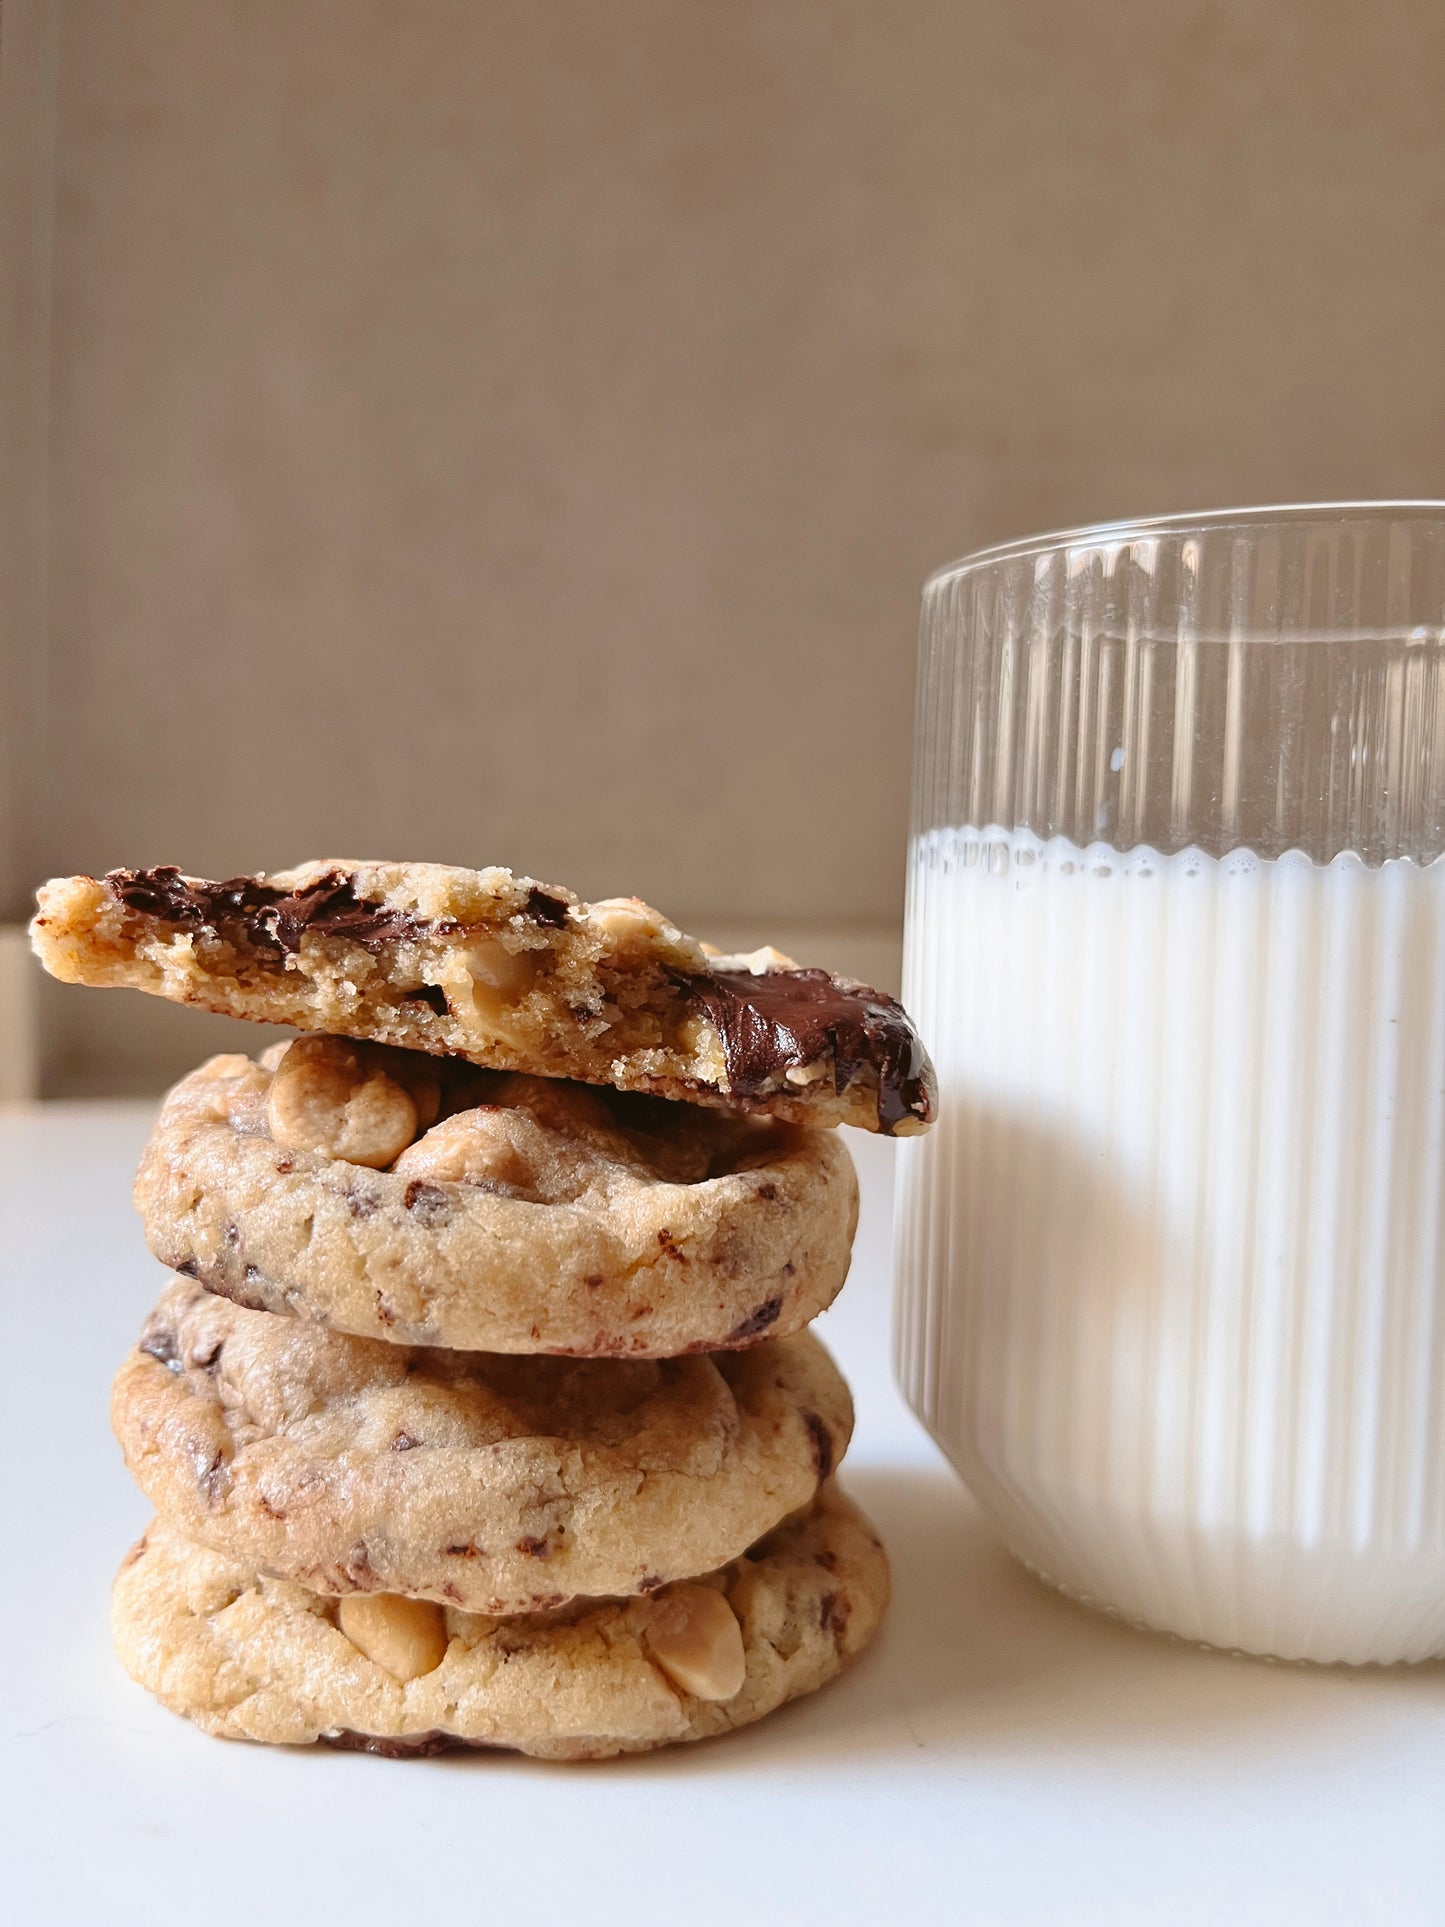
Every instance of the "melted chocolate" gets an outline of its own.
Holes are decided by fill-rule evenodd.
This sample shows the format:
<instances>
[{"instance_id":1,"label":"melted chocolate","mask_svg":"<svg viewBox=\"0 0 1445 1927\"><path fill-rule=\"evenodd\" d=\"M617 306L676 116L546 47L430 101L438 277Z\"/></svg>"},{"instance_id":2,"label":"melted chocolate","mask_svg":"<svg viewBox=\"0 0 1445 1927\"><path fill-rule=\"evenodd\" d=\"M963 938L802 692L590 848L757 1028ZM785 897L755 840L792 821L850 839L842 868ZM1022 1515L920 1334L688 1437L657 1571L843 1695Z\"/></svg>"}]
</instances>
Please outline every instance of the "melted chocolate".
<instances>
[{"instance_id":1,"label":"melted chocolate","mask_svg":"<svg viewBox=\"0 0 1445 1927\"><path fill-rule=\"evenodd\" d=\"M211 929L231 943L295 954L306 931L344 938L376 954L389 942L414 940L431 931L455 926L430 924L404 911L359 900L351 877L333 871L305 889L287 892L248 876L213 882L184 879L173 865L148 870L109 872L104 880L114 896L130 909L188 929Z\"/></svg>"},{"instance_id":2,"label":"melted chocolate","mask_svg":"<svg viewBox=\"0 0 1445 1927\"><path fill-rule=\"evenodd\" d=\"M432 1757L453 1750L484 1750L487 1742L471 1741L434 1729L415 1735L393 1738L366 1734L347 1729L322 1736L324 1745L340 1750L351 1750L391 1759Z\"/></svg>"},{"instance_id":3,"label":"melted chocolate","mask_svg":"<svg viewBox=\"0 0 1445 1927\"><path fill-rule=\"evenodd\" d=\"M801 1067L832 1057L835 1092L841 1095L862 1070L876 1075L878 1125L888 1135L907 1117L927 1122L933 1114L931 1064L909 1017L897 1001L865 986L853 986L820 969L771 970L758 974L745 970L718 969L677 979L691 998L701 1005L721 1037L731 1090L743 1097L760 1096L788 1067Z\"/></svg>"},{"instance_id":4,"label":"melted chocolate","mask_svg":"<svg viewBox=\"0 0 1445 1927\"><path fill-rule=\"evenodd\" d=\"M524 913L530 920L556 928L566 927L568 905L565 900L552 895L537 885L528 891Z\"/></svg>"}]
</instances>

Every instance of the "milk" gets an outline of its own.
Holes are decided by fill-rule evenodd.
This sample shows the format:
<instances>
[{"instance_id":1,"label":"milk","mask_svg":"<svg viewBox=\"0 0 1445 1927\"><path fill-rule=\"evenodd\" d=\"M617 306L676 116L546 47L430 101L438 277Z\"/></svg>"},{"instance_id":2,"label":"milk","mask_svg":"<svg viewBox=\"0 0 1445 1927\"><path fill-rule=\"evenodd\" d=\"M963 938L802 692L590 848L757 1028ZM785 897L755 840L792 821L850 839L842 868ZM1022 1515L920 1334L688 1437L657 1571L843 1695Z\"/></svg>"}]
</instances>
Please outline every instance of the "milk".
<instances>
[{"instance_id":1,"label":"milk","mask_svg":"<svg viewBox=\"0 0 1445 1927\"><path fill-rule=\"evenodd\" d=\"M905 999L935 1057L944 1103L934 1132L901 1145L896 1360L904 1391L1017 1553L1059 1586L1137 1621L1217 1645L1319 1660L1414 1660L1445 1651L1445 864L1333 862L1078 847L1000 831L941 830L913 848Z\"/></svg>"}]
</instances>

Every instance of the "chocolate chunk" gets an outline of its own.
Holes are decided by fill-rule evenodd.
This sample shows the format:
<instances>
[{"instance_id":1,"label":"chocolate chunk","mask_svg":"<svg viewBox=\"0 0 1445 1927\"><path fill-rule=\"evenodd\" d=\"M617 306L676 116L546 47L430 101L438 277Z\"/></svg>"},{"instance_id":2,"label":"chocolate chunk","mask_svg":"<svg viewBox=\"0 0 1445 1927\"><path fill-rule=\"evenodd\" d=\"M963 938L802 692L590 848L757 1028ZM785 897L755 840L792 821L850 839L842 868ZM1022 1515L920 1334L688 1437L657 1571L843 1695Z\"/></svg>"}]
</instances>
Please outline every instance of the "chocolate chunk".
<instances>
[{"instance_id":1,"label":"chocolate chunk","mask_svg":"<svg viewBox=\"0 0 1445 1927\"><path fill-rule=\"evenodd\" d=\"M758 1335L774 1324L780 1315L783 1303L782 1296L775 1296L757 1307L752 1313L730 1332L724 1341L724 1345L737 1345Z\"/></svg>"},{"instance_id":2,"label":"chocolate chunk","mask_svg":"<svg viewBox=\"0 0 1445 1927\"><path fill-rule=\"evenodd\" d=\"M246 1265L244 1283L232 1274L224 1271L213 1272L198 1280L206 1291L215 1296L224 1298L244 1309L267 1313L272 1307L266 1295L254 1288L267 1282L255 1265Z\"/></svg>"},{"instance_id":3,"label":"chocolate chunk","mask_svg":"<svg viewBox=\"0 0 1445 1927\"><path fill-rule=\"evenodd\" d=\"M833 1443L830 1431L823 1419L816 1413L809 1412L804 1415L804 1421L810 1436L813 1460L820 1483L828 1478L833 1465Z\"/></svg>"},{"instance_id":4,"label":"chocolate chunk","mask_svg":"<svg viewBox=\"0 0 1445 1927\"><path fill-rule=\"evenodd\" d=\"M568 906L565 900L553 896L539 887L533 886L528 893L523 914L530 920L556 928L566 927Z\"/></svg>"},{"instance_id":5,"label":"chocolate chunk","mask_svg":"<svg viewBox=\"0 0 1445 1927\"><path fill-rule=\"evenodd\" d=\"M340 1572L358 1589L371 1590L379 1575L370 1561L368 1545L363 1540L355 1543L340 1564Z\"/></svg>"},{"instance_id":6,"label":"chocolate chunk","mask_svg":"<svg viewBox=\"0 0 1445 1927\"><path fill-rule=\"evenodd\" d=\"M206 1465L197 1470L197 1482L208 1503L215 1505L230 1481L224 1448L218 1447Z\"/></svg>"},{"instance_id":7,"label":"chocolate chunk","mask_svg":"<svg viewBox=\"0 0 1445 1927\"><path fill-rule=\"evenodd\" d=\"M342 1728L334 1733L321 1736L325 1745L340 1750L351 1750L390 1759L424 1758L459 1749L484 1749L487 1743L464 1740L435 1729L411 1736L392 1738L365 1734Z\"/></svg>"},{"instance_id":8,"label":"chocolate chunk","mask_svg":"<svg viewBox=\"0 0 1445 1927\"><path fill-rule=\"evenodd\" d=\"M437 1228L447 1223L452 1215L452 1205L447 1193L438 1187L415 1179L407 1183L403 1196L403 1209L416 1216L426 1228Z\"/></svg>"},{"instance_id":9,"label":"chocolate chunk","mask_svg":"<svg viewBox=\"0 0 1445 1927\"><path fill-rule=\"evenodd\" d=\"M163 1327L153 1327L148 1325L139 1342L139 1350L174 1372L179 1372L181 1367L177 1336L173 1330Z\"/></svg>"},{"instance_id":10,"label":"chocolate chunk","mask_svg":"<svg viewBox=\"0 0 1445 1927\"><path fill-rule=\"evenodd\" d=\"M549 1540L528 1535L516 1542L516 1550L527 1556L546 1560L551 1555L552 1547Z\"/></svg>"},{"instance_id":11,"label":"chocolate chunk","mask_svg":"<svg viewBox=\"0 0 1445 1927\"><path fill-rule=\"evenodd\" d=\"M835 1092L841 1095L862 1071L876 1077L878 1128L888 1135L907 1117L927 1121L932 1117L931 1065L910 1019L897 1001L866 986L849 984L820 969L751 971L723 969L675 976L674 980L708 1017L721 1038L731 1091L742 1097L755 1097L774 1087L785 1070L831 1059Z\"/></svg>"},{"instance_id":12,"label":"chocolate chunk","mask_svg":"<svg viewBox=\"0 0 1445 1927\"><path fill-rule=\"evenodd\" d=\"M307 930L352 941L376 955L390 942L415 940L432 930L447 931L457 927L450 923L430 924L401 910L365 902L356 896L353 879L336 870L301 891L285 892L251 877L237 877L216 882L184 879L173 865L139 871L113 870L104 879L112 894L130 909L189 930L211 929L230 943L295 954Z\"/></svg>"},{"instance_id":13,"label":"chocolate chunk","mask_svg":"<svg viewBox=\"0 0 1445 1927\"><path fill-rule=\"evenodd\" d=\"M188 929L215 928L222 936L246 938L246 925L285 894L258 883L254 878L239 877L217 882L183 880L176 866L163 866L146 870L114 870L103 879L114 897L130 909Z\"/></svg>"}]
</instances>

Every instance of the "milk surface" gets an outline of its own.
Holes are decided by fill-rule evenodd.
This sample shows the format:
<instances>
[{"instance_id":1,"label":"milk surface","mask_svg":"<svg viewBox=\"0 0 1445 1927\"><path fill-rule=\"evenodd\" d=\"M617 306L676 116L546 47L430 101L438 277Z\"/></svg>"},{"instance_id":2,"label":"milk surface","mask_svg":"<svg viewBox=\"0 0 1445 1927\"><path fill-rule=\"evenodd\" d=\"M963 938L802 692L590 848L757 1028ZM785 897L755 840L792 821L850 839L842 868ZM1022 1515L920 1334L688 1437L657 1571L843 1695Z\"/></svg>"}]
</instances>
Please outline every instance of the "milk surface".
<instances>
[{"instance_id":1,"label":"milk surface","mask_svg":"<svg viewBox=\"0 0 1445 1927\"><path fill-rule=\"evenodd\" d=\"M913 848L905 998L935 1057L944 1102L935 1131L900 1147L898 1370L906 1393L1019 1554L1060 1585L1137 1620L1219 1645L1318 1659L1401 1659L1445 1651L1445 863L1276 860L1077 847L1002 831L942 830Z\"/></svg>"}]
</instances>

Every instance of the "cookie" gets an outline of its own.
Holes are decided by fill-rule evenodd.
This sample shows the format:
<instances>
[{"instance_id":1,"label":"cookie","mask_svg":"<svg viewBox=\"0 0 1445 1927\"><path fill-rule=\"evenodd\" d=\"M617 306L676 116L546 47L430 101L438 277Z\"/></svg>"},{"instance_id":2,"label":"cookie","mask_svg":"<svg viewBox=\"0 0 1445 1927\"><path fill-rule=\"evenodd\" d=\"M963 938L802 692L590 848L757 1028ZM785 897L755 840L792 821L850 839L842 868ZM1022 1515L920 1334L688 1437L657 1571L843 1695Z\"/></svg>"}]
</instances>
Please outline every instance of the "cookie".
<instances>
[{"instance_id":1,"label":"cookie","mask_svg":"<svg viewBox=\"0 0 1445 1927\"><path fill-rule=\"evenodd\" d=\"M319 1073L313 1039L300 1040L279 1058L214 1057L170 1092L140 1167L135 1193L152 1251L162 1262L247 1307L295 1314L365 1338L500 1352L658 1358L742 1346L800 1329L830 1303L845 1279L857 1212L857 1180L840 1134L559 1081L496 1072L340 1040ZM319 1140L392 1157L384 1170L303 1145ZM435 1071L433 1092L419 1091L417 1076ZM417 1140L396 1154L401 1131Z\"/></svg>"},{"instance_id":2,"label":"cookie","mask_svg":"<svg viewBox=\"0 0 1445 1927\"><path fill-rule=\"evenodd\" d=\"M707 1580L626 1601L579 1601L554 1613L502 1620L400 1600L373 1600L355 1641L340 1628L348 1608L195 1544L157 1521L128 1556L115 1584L111 1622L119 1656L130 1675L172 1709L219 1737L297 1744L320 1742L393 1756L426 1755L457 1747L508 1748L559 1761L593 1759L709 1737L743 1725L829 1682L874 1634L888 1601L888 1568L876 1536L851 1502L829 1484L807 1510Z\"/></svg>"},{"instance_id":3,"label":"cookie","mask_svg":"<svg viewBox=\"0 0 1445 1927\"><path fill-rule=\"evenodd\" d=\"M799 1123L847 1123L890 1134L917 1132L931 1121L936 1097L932 1067L910 1020L897 1002L866 986L790 962L773 951L719 958L635 898L584 904L567 891L504 870L332 860L273 875L204 882L165 868L53 880L41 890L31 937L46 969L63 980L101 986L127 985L225 1014L466 1058L476 1064L766 1113Z\"/></svg>"},{"instance_id":4,"label":"cookie","mask_svg":"<svg viewBox=\"0 0 1445 1927\"><path fill-rule=\"evenodd\" d=\"M111 1418L132 1474L160 1514L192 1538L321 1593L404 1592L495 1615L537 1610L579 1595L628 1595L725 1564L812 1496L845 1451L853 1421L848 1391L823 1346L807 1332L742 1351L664 1361L576 1360L425 1350L355 1338L292 1319L246 1310L179 1278L166 1291L115 1382Z\"/></svg>"}]
</instances>

